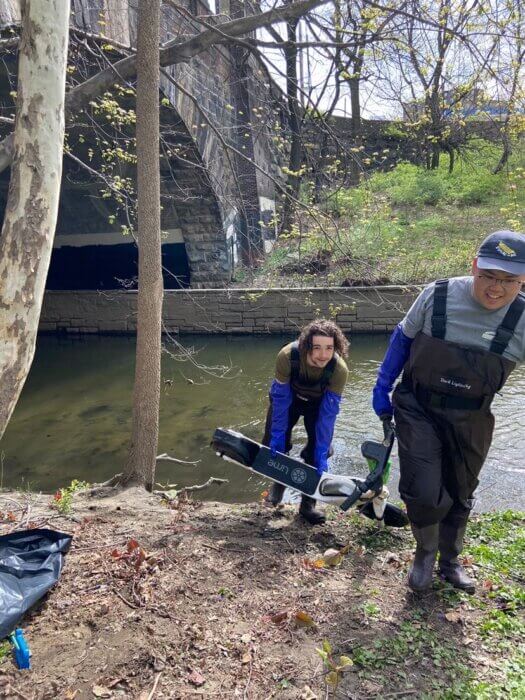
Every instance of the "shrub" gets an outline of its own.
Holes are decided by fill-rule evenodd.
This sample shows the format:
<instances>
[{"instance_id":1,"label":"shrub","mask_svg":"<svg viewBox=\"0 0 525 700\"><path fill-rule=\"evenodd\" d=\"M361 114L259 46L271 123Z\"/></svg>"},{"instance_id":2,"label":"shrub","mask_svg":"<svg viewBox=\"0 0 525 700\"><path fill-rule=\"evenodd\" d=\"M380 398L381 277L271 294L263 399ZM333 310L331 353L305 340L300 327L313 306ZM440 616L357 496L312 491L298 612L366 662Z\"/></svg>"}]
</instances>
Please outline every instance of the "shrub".
<instances>
[{"instance_id":1,"label":"shrub","mask_svg":"<svg viewBox=\"0 0 525 700\"><path fill-rule=\"evenodd\" d=\"M326 211L336 217L347 216L355 216L360 214L363 209L367 206L369 198L369 193L364 185L356 188L340 189L328 196L325 207Z\"/></svg>"}]
</instances>

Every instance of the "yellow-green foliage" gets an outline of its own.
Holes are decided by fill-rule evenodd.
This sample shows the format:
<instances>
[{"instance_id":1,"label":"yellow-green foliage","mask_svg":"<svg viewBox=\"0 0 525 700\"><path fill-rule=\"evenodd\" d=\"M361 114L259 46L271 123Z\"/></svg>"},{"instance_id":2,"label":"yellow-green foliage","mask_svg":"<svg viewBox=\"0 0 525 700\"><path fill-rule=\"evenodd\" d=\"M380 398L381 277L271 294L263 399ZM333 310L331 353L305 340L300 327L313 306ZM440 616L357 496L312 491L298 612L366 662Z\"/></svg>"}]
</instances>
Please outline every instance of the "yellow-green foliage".
<instances>
[{"instance_id":1,"label":"yellow-green foliage","mask_svg":"<svg viewBox=\"0 0 525 700\"><path fill-rule=\"evenodd\" d=\"M277 271L291 260L303 259L306 274L309 260L315 262L319 255L329 256L331 269L326 281L337 285L344 278L397 283L427 281L438 277L467 274L480 241L489 232L504 228L525 230L525 146L517 141L513 146L513 153L506 167L498 174L493 173L501 153L500 146L475 138L458 159L452 173L448 173L448 157L443 158L439 168L433 171L408 163L400 163L389 173L375 173L358 187L335 190L327 196L324 219L318 214L308 226L303 226L301 236L285 239L275 248L266 264L267 271Z\"/></svg>"}]
</instances>

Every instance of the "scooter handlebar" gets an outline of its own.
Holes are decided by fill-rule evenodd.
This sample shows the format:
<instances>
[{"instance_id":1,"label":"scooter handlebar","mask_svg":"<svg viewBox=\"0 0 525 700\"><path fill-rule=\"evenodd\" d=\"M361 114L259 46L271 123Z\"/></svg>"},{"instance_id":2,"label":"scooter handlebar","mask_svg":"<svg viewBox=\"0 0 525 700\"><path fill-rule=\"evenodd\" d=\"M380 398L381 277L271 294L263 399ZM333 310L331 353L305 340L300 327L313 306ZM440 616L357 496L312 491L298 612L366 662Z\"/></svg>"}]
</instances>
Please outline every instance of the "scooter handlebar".
<instances>
[{"instance_id":1,"label":"scooter handlebar","mask_svg":"<svg viewBox=\"0 0 525 700\"><path fill-rule=\"evenodd\" d=\"M393 426L390 421L391 429L387 437L386 430L384 444L387 449L380 463L378 463L375 469L369 473L366 479L361 483L357 483L354 492L341 504L340 508L345 512L356 503L363 494L370 490L377 492L382 488L382 476L387 464L394 441L395 433Z\"/></svg>"}]
</instances>

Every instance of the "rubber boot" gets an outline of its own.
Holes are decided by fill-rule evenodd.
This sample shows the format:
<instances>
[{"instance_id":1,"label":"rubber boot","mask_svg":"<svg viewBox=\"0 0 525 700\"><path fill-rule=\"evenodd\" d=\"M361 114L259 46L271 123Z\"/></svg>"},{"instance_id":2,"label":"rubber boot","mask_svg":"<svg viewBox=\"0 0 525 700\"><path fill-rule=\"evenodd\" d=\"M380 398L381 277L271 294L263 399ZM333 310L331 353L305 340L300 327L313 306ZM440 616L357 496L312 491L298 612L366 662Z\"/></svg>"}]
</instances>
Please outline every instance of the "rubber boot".
<instances>
[{"instance_id":1,"label":"rubber boot","mask_svg":"<svg viewBox=\"0 0 525 700\"><path fill-rule=\"evenodd\" d=\"M285 490L285 486L279 483L273 482L268 495L266 498L266 502L270 505L277 506L281 501Z\"/></svg>"},{"instance_id":2,"label":"rubber boot","mask_svg":"<svg viewBox=\"0 0 525 700\"><path fill-rule=\"evenodd\" d=\"M434 567L438 550L439 530L439 525L438 523L423 527L419 527L411 523L411 527L416 541L416 550L414 560L409 572L408 583L409 587L414 591L424 591L431 587Z\"/></svg>"},{"instance_id":3,"label":"rubber boot","mask_svg":"<svg viewBox=\"0 0 525 700\"><path fill-rule=\"evenodd\" d=\"M469 512L455 512L451 511L440 524L439 531L439 550L440 556L438 565L440 576L450 583L453 587L463 590L468 593L475 593L475 581L469 577L458 558L462 551L464 538Z\"/></svg>"},{"instance_id":4,"label":"rubber boot","mask_svg":"<svg viewBox=\"0 0 525 700\"><path fill-rule=\"evenodd\" d=\"M322 524L326 522L326 518L324 514L319 511L315 510L316 500L304 495L301 497L301 502L299 510L300 515L308 522L314 525L318 524Z\"/></svg>"}]
</instances>

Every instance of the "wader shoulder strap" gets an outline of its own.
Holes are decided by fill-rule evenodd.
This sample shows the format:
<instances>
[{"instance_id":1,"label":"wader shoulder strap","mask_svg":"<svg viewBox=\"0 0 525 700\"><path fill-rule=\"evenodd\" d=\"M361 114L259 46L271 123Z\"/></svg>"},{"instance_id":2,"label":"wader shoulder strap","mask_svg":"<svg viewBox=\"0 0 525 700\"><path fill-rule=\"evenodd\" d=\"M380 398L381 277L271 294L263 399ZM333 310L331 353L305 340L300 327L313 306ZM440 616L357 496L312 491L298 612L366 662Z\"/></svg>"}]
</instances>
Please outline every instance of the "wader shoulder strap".
<instances>
[{"instance_id":1,"label":"wader shoulder strap","mask_svg":"<svg viewBox=\"0 0 525 700\"><path fill-rule=\"evenodd\" d=\"M431 332L433 337L444 339L446 334L446 318L447 296L449 280L447 279L436 280L434 290L433 305L431 321Z\"/></svg>"},{"instance_id":2,"label":"wader shoulder strap","mask_svg":"<svg viewBox=\"0 0 525 700\"><path fill-rule=\"evenodd\" d=\"M298 346L298 340L292 343L290 358L291 372L291 382L297 381L299 377L300 371L300 354Z\"/></svg>"},{"instance_id":3,"label":"wader shoulder strap","mask_svg":"<svg viewBox=\"0 0 525 700\"><path fill-rule=\"evenodd\" d=\"M510 306L505 316L497 329L489 349L490 351L499 355L503 354L514 333L516 327L521 317L525 310L525 297L520 293Z\"/></svg>"},{"instance_id":4,"label":"wader shoulder strap","mask_svg":"<svg viewBox=\"0 0 525 700\"><path fill-rule=\"evenodd\" d=\"M300 371L300 354L297 340L292 344L290 357L291 373L291 382L297 381L299 379ZM326 366L323 371L323 373L319 381L320 386L323 392L327 388L334 373L337 362L337 357L334 352L334 356Z\"/></svg>"},{"instance_id":5,"label":"wader shoulder strap","mask_svg":"<svg viewBox=\"0 0 525 700\"><path fill-rule=\"evenodd\" d=\"M320 381L321 387L324 392L328 386L332 377L334 373L337 362L337 358L335 352L334 355L330 361L323 370L323 374Z\"/></svg>"}]
</instances>

